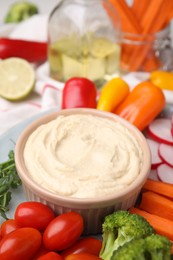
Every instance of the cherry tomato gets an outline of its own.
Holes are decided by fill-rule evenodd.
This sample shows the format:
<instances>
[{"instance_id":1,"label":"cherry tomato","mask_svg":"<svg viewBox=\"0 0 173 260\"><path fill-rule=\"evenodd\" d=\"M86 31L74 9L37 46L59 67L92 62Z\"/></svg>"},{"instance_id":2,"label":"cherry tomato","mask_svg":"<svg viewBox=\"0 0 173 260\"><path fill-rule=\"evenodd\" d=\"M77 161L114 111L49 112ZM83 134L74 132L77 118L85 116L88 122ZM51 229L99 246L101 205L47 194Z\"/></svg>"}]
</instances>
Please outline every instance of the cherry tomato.
<instances>
[{"instance_id":1,"label":"cherry tomato","mask_svg":"<svg viewBox=\"0 0 173 260\"><path fill-rule=\"evenodd\" d=\"M58 253L52 252L48 252L47 254L43 255L36 259L39 260L63 260L63 259Z\"/></svg>"},{"instance_id":2,"label":"cherry tomato","mask_svg":"<svg viewBox=\"0 0 173 260\"><path fill-rule=\"evenodd\" d=\"M93 237L84 237L86 238L82 238L79 240L73 245L62 252L61 255L64 258L69 255L71 254L86 253L93 254L99 256L100 251L102 246L102 242L98 239Z\"/></svg>"},{"instance_id":3,"label":"cherry tomato","mask_svg":"<svg viewBox=\"0 0 173 260\"><path fill-rule=\"evenodd\" d=\"M38 260L38 258L50 252L46 249L45 248L42 244L41 246L37 252L34 256L32 260Z\"/></svg>"},{"instance_id":4,"label":"cherry tomato","mask_svg":"<svg viewBox=\"0 0 173 260\"><path fill-rule=\"evenodd\" d=\"M60 215L53 219L49 224L45 230L43 234L43 242L45 247L49 250L57 251L59 250L63 250L72 245L79 238L83 231L84 225L83 219L81 215L79 213L75 212L68 212Z\"/></svg>"},{"instance_id":5,"label":"cherry tomato","mask_svg":"<svg viewBox=\"0 0 173 260\"><path fill-rule=\"evenodd\" d=\"M42 203L33 201L31 202L24 202L18 205L15 212L15 219L20 226L23 227L32 227L42 231L46 228L49 222L54 219L55 215L52 209L51 209L46 205L45 205Z\"/></svg>"},{"instance_id":6,"label":"cherry tomato","mask_svg":"<svg viewBox=\"0 0 173 260\"><path fill-rule=\"evenodd\" d=\"M6 235L0 242L0 259L3 260L21 260L25 259L26 260L31 259L40 247L41 245L42 239L41 235L39 231L33 228L20 228Z\"/></svg>"},{"instance_id":7,"label":"cherry tomato","mask_svg":"<svg viewBox=\"0 0 173 260\"><path fill-rule=\"evenodd\" d=\"M78 254L71 254L66 257L65 260L100 260L102 259L98 257L98 256L86 253L80 253Z\"/></svg>"},{"instance_id":8,"label":"cherry tomato","mask_svg":"<svg viewBox=\"0 0 173 260\"><path fill-rule=\"evenodd\" d=\"M17 222L17 221L13 219L9 219L5 221L4 221L1 226L1 236L2 238L13 231L19 228L20 228L20 227Z\"/></svg>"}]
</instances>

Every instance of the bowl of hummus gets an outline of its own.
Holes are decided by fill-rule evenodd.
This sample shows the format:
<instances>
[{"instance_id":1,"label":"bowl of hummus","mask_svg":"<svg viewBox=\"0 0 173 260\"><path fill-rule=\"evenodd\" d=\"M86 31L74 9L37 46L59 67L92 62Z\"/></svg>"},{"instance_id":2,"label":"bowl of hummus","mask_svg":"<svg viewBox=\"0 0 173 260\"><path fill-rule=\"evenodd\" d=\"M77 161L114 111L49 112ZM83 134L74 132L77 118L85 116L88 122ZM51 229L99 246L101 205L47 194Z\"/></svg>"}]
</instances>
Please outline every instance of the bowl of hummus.
<instances>
[{"instance_id":1,"label":"bowl of hummus","mask_svg":"<svg viewBox=\"0 0 173 260\"><path fill-rule=\"evenodd\" d=\"M84 234L96 234L101 232L102 223L105 216L119 209L127 209L131 207L135 204L141 189L147 178L150 170L151 162L151 157L149 148L146 140L143 134L134 126L125 120L115 114L101 111L94 109L74 108L76 109L66 109L48 114L36 120L24 130L17 141L15 149L15 160L18 173L21 179L26 196L28 200L34 200L43 202L49 206L58 214L69 211L76 211L82 214L85 222L85 227Z\"/></svg>"}]
</instances>

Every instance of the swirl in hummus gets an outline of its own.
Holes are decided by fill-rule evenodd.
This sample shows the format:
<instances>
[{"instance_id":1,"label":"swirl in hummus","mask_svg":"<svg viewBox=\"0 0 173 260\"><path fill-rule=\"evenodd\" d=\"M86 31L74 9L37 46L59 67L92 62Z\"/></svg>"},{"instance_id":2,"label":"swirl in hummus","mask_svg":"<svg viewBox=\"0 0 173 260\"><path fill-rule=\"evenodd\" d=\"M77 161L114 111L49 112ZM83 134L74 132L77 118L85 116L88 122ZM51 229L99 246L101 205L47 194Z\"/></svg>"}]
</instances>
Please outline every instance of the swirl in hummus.
<instances>
[{"instance_id":1,"label":"swirl in hummus","mask_svg":"<svg viewBox=\"0 0 173 260\"><path fill-rule=\"evenodd\" d=\"M118 122L112 121L108 119L90 115L78 115L60 116L46 124L40 126L32 133L27 141L24 151L24 158L27 169L32 179L41 186L50 191L59 195L77 198L92 198L113 193L121 189L125 189L128 185L134 181L141 171L142 161L142 151L139 144L134 136L128 129Z\"/></svg>"}]
</instances>

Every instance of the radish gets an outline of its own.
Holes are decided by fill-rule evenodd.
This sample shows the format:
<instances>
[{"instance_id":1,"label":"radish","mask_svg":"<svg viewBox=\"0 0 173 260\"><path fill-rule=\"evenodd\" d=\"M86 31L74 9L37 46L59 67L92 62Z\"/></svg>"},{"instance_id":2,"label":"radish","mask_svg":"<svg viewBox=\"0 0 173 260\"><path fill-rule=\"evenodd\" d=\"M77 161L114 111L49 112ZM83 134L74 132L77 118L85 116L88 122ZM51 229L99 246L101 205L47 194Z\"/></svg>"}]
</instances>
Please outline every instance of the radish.
<instances>
[{"instance_id":1,"label":"radish","mask_svg":"<svg viewBox=\"0 0 173 260\"><path fill-rule=\"evenodd\" d=\"M172 124L171 123L171 119L165 118L158 118L151 122L149 126L148 127L148 132L149 136L158 141L166 144L173 144L173 138L171 132L171 128Z\"/></svg>"},{"instance_id":2,"label":"radish","mask_svg":"<svg viewBox=\"0 0 173 260\"><path fill-rule=\"evenodd\" d=\"M162 143L159 146L158 152L161 159L167 164L171 167L173 167L173 146Z\"/></svg>"},{"instance_id":3,"label":"radish","mask_svg":"<svg viewBox=\"0 0 173 260\"><path fill-rule=\"evenodd\" d=\"M151 152L151 168L154 169L163 162L161 158L158 153L159 147L159 143L151 139L146 138L148 144Z\"/></svg>"},{"instance_id":4,"label":"radish","mask_svg":"<svg viewBox=\"0 0 173 260\"><path fill-rule=\"evenodd\" d=\"M166 164L162 164L158 166L157 169L157 174L159 179L163 182L164 182L168 183L173 184L173 168L169 166Z\"/></svg>"}]
</instances>

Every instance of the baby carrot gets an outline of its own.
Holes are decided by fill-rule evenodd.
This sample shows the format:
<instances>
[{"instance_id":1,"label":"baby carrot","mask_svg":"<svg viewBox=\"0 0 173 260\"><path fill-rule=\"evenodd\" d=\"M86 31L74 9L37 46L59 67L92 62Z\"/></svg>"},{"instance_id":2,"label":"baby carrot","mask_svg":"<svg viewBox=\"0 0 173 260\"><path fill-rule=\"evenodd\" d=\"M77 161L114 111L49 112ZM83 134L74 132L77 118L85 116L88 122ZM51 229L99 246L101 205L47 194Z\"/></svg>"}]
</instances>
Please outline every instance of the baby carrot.
<instances>
[{"instance_id":1,"label":"baby carrot","mask_svg":"<svg viewBox=\"0 0 173 260\"><path fill-rule=\"evenodd\" d=\"M151 179L147 179L146 183L144 184L143 189L146 190L152 191L165 196L170 198L173 199L173 185L171 184L158 181L153 180Z\"/></svg>"},{"instance_id":2,"label":"baby carrot","mask_svg":"<svg viewBox=\"0 0 173 260\"><path fill-rule=\"evenodd\" d=\"M141 210L137 208L133 207L134 208L129 209L129 212L133 214L137 214L143 216L150 224L155 230L156 232L157 233L161 235L166 236L168 239L173 240L173 221L167 219L153 214L147 212L143 210Z\"/></svg>"},{"instance_id":3,"label":"baby carrot","mask_svg":"<svg viewBox=\"0 0 173 260\"><path fill-rule=\"evenodd\" d=\"M151 191L147 191L142 193L142 197L141 201L139 205L139 208L148 212L152 214L154 214L167 219L173 220L173 201L163 196Z\"/></svg>"}]
</instances>

